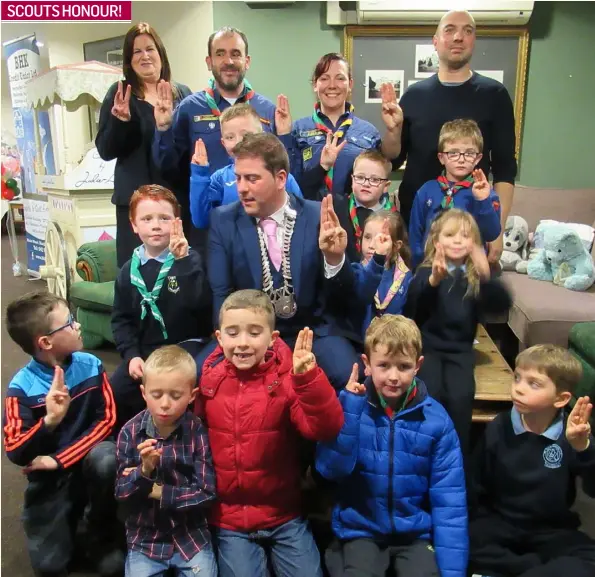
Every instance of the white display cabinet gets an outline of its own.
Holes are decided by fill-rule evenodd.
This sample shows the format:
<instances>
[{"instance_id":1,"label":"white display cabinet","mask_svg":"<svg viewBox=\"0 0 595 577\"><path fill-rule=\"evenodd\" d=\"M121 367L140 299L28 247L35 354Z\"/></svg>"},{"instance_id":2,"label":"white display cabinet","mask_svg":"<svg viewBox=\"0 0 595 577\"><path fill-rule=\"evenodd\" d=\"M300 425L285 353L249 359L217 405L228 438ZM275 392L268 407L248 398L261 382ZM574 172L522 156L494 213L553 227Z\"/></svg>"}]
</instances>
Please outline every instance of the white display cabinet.
<instances>
[{"instance_id":1,"label":"white display cabinet","mask_svg":"<svg viewBox=\"0 0 595 577\"><path fill-rule=\"evenodd\" d=\"M107 162L100 158L94 144L97 131L98 112L109 87L123 77L121 69L94 61L55 67L27 83L27 99L35 114L35 134L36 148L35 177L37 190L47 195L49 217L45 239L45 266L40 267L40 277L47 279L49 291L68 299L70 284L80 279L75 273L77 250L83 243L115 237L116 223L115 208L112 202L115 160ZM56 175L46 174L37 113L41 110L48 110Z\"/></svg>"}]
</instances>

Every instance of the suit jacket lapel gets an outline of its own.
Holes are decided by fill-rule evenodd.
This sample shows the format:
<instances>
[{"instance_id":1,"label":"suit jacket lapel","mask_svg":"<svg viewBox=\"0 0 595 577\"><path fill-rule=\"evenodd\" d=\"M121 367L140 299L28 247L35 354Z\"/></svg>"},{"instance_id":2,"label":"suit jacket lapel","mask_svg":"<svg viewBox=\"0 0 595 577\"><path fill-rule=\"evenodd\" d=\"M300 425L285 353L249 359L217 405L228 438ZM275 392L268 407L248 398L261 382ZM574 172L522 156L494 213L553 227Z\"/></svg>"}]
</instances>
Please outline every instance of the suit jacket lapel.
<instances>
[{"instance_id":1,"label":"suit jacket lapel","mask_svg":"<svg viewBox=\"0 0 595 577\"><path fill-rule=\"evenodd\" d=\"M256 228L256 224L253 219L246 214L242 208L238 219L238 227L243 244L243 246L250 270L252 274L255 289L262 290L262 269L261 256L259 244L258 235Z\"/></svg>"},{"instance_id":2,"label":"suit jacket lapel","mask_svg":"<svg viewBox=\"0 0 595 577\"><path fill-rule=\"evenodd\" d=\"M307 234L315 234L315 231L309 230L309 225L308 220L303 214L303 207L298 203L293 203L297 213L294 229L291 242L290 253L290 266L294 292L297 300L300 290L300 284L302 268L302 264L304 251L304 244L307 238ZM318 239L318 235L316 232L316 239Z\"/></svg>"}]
</instances>

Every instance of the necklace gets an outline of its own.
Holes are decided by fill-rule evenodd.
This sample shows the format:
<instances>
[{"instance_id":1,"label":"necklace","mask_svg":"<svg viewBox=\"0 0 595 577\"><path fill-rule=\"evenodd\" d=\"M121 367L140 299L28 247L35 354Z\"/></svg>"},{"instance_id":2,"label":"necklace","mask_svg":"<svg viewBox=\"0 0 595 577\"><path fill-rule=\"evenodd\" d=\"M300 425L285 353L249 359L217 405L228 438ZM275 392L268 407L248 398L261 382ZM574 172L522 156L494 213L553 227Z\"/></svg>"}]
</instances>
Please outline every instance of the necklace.
<instances>
[{"instance_id":1,"label":"necklace","mask_svg":"<svg viewBox=\"0 0 595 577\"><path fill-rule=\"evenodd\" d=\"M257 227L261 255L262 271L262 280L263 290L269 297L275 310L276 316L285 319L293 318L297 311L297 305L295 300L290 268L290 246L296 219L295 212L293 210L285 212L284 232L283 241L281 271L283 278L283 286L279 288L275 289L269 261L264 232L261 227Z\"/></svg>"}]
</instances>

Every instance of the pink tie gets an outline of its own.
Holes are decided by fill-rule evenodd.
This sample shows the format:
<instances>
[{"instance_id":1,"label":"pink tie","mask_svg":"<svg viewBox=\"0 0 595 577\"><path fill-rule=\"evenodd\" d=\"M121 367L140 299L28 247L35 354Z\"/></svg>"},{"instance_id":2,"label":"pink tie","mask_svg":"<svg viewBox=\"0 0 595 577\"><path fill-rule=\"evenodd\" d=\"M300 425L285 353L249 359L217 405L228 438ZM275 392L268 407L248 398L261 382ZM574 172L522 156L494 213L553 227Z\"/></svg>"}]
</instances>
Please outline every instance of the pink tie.
<instances>
[{"instance_id":1,"label":"pink tie","mask_svg":"<svg viewBox=\"0 0 595 577\"><path fill-rule=\"evenodd\" d=\"M270 259L276 269L279 271L281 266L282 256L281 248L277 240L277 229L278 225L275 220L268 218L266 219L261 219L259 223L267 238L267 246Z\"/></svg>"}]
</instances>

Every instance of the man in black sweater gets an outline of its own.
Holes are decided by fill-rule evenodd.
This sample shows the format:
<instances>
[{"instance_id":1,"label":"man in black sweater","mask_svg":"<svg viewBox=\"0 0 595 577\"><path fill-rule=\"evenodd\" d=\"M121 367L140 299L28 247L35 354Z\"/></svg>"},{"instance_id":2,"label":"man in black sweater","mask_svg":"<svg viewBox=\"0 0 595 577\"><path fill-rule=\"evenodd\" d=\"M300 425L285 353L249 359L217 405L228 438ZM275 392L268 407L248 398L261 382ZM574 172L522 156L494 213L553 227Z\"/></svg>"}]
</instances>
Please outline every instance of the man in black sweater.
<instances>
[{"instance_id":1,"label":"man in black sweater","mask_svg":"<svg viewBox=\"0 0 595 577\"><path fill-rule=\"evenodd\" d=\"M475 509L470 526L470 571L492 577L516 576L529 577L593 577L595 573L595 541L578 530L580 522L577 514L571 511L576 495L576 477L582 477L585 494L595 497L595 447L589 422L592 406L588 397L580 397L570 414L566 409L582 373L581 364L566 350L553 345L537 345L518 354L512 392L513 410L498 416L487 428L484 439L478 448L473 490Z\"/></svg>"},{"instance_id":2,"label":"man in black sweater","mask_svg":"<svg viewBox=\"0 0 595 577\"><path fill-rule=\"evenodd\" d=\"M475 23L469 12L451 11L443 17L437 29L433 42L439 57L439 69L437 74L408 88L399 102L404 114L400 155L393 163L393 169L398 169L406 159L406 166L399 190L400 212L408 224L415 193L424 183L437 178L442 170L437 154L440 129L445 122L460 118L476 120L481 130L484 142L484 155L478 166L487 176L490 172L493 177L493 187L500 199L502 232L512 203L517 166L515 155L515 126L513 106L507 90L500 82L483 76L472 71L470 64L476 37ZM502 251L502 234L497 240L489 244L488 260L492 264L498 262Z\"/></svg>"}]
</instances>

